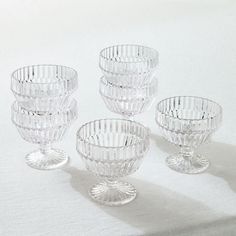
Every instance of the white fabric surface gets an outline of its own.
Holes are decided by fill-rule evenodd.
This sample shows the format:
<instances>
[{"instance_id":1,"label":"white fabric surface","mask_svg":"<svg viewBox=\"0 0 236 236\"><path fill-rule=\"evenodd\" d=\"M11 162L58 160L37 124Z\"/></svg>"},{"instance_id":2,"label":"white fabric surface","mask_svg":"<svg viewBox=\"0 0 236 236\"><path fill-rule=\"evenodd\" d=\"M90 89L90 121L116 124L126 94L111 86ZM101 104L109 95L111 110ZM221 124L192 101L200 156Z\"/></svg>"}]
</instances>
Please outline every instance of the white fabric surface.
<instances>
[{"instance_id":1,"label":"white fabric surface","mask_svg":"<svg viewBox=\"0 0 236 236\"><path fill-rule=\"evenodd\" d=\"M0 2L0 78L0 144L0 236L36 236L103 235L107 236L132 235L182 236L217 235L221 236L236 235L236 107L236 2L231 0L120 0L80 1L76 0L11 0ZM203 146L200 151L211 160L211 167L206 173L192 176L175 173L165 166L165 157L176 149L161 138L154 120L154 107L148 112L135 118L151 127L152 141L150 150L138 172L126 179L138 188L139 195L137 199L129 205L114 208L98 205L88 199L87 190L96 180L91 174L85 171L84 166L75 150L75 133L79 126L89 120L107 117L118 117L106 109L98 93L98 82L101 75L98 66L98 53L101 48L118 43L139 43L155 48L160 52L159 92L158 100L175 95L195 95L208 97L220 103L224 109L224 120L221 129L215 134L212 143ZM79 105L79 118L70 129L62 142L54 145L67 151L71 158L70 165L61 170L51 171L37 171L25 165L24 156L36 147L22 140L10 120L10 106L14 99L10 89L10 73L21 65L47 63L68 65L78 70L79 78L79 88L75 95Z\"/></svg>"}]
</instances>

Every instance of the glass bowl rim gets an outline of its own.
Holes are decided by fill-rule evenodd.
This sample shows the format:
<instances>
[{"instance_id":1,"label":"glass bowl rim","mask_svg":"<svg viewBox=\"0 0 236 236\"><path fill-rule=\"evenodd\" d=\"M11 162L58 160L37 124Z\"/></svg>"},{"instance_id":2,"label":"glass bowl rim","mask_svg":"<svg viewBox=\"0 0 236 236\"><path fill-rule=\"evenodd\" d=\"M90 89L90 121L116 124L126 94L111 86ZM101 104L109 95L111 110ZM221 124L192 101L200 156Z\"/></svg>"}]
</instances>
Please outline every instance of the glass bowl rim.
<instances>
[{"instance_id":1,"label":"glass bowl rim","mask_svg":"<svg viewBox=\"0 0 236 236\"><path fill-rule=\"evenodd\" d=\"M116 44L118 45L114 45L106 47L101 50L99 54L99 57L104 59L105 60L109 60L109 58L104 56L103 53L105 50L115 47L122 46L123 48L123 46L127 47L130 46L141 47L145 49L147 49L153 52L154 52L154 56L150 57L150 59L148 59L148 60L152 59L156 57L158 61L159 59L159 52L155 49L151 47L146 46L137 44ZM132 64L141 63L147 61L147 58L146 60L143 60L135 62L131 62L117 61L112 61L113 63L122 64Z\"/></svg>"},{"instance_id":2,"label":"glass bowl rim","mask_svg":"<svg viewBox=\"0 0 236 236\"><path fill-rule=\"evenodd\" d=\"M181 95L179 96L174 96L166 98L158 102L156 106L156 112L171 118L172 119L176 120L191 121L201 121L213 119L219 116L222 116L222 110L223 112L222 106L218 103L210 99L198 96L195 96ZM175 98L188 98L201 99L210 102L214 104L218 107L219 111L213 116L204 118L205 119L193 119L181 118L181 119L168 114L160 110L159 107L161 103L170 99Z\"/></svg>"},{"instance_id":3,"label":"glass bowl rim","mask_svg":"<svg viewBox=\"0 0 236 236\"><path fill-rule=\"evenodd\" d=\"M158 76L154 76L152 81L146 84L146 83L140 86L134 87L136 86L130 86L114 84L114 83L107 81L109 80L105 77L107 76L101 76L100 79L100 84L101 82L104 86L109 85L109 87L112 86L116 87L120 89L134 89L136 90L149 89L154 85L158 86Z\"/></svg>"},{"instance_id":4,"label":"glass bowl rim","mask_svg":"<svg viewBox=\"0 0 236 236\"><path fill-rule=\"evenodd\" d=\"M73 72L73 75L69 77L71 78L69 79L77 79L78 77L78 72L74 69L71 67L66 66L57 64L35 64L31 65L28 65L21 67L18 68L13 71L11 75L11 78L17 81L19 81L15 76L16 72L26 68L37 67L41 67L39 66L46 67L58 67L65 68ZM57 81L55 82L41 82L37 83L35 82L31 82L30 84L34 85L45 84L43 85L50 84L56 84L60 82ZM65 81L65 79L61 80L64 81Z\"/></svg>"},{"instance_id":5,"label":"glass bowl rim","mask_svg":"<svg viewBox=\"0 0 236 236\"><path fill-rule=\"evenodd\" d=\"M72 99L66 107L65 109L60 110L52 111L52 113L50 114L51 111L42 111L46 114L43 115L44 119L46 116L49 117L55 116L59 114L61 116L65 115L67 113L76 109L77 109L77 101L74 99ZM25 109L26 108L22 107L18 101L14 101L11 107L11 110L16 113L22 115L26 115L21 113L23 112L21 111L37 112L37 111ZM12 117L12 120L15 125L15 122ZM19 108L21 112L18 112L18 110ZM36 113L36 117L38 116Z\"/></svg>"},{"instance_id":6,"label":"glass bowl rim","mask_svg":"<svg viewBox=\"0 0 236 236\"><path fill-rule=\"evenodd\" d=\"M128 148L133 146L137 146L144 142L146 141L144 140L149 140L150 134L150 129L147 127L146 127L140 123L135 121L127 120L129 119L113 118L107 118L103 119L98 119L90 121L85 123L77 130L76 135L76 140L78 144L78 140L79 140L89 145L90 146L107 149L117 149ZM111 120L122 121L127 121L131 123L134 123L140 127L142 127L145 131L145 137L141 140L135 143L124 146L107 146L95 144L91 144L93 143L87 141L83 138L82 138L80 134L79 134L83 128L89 124L94 123L97 121L108 121L106 120L113 121ZM78 147L77 148L78 150Z\"/></svg>"}]
</instances>

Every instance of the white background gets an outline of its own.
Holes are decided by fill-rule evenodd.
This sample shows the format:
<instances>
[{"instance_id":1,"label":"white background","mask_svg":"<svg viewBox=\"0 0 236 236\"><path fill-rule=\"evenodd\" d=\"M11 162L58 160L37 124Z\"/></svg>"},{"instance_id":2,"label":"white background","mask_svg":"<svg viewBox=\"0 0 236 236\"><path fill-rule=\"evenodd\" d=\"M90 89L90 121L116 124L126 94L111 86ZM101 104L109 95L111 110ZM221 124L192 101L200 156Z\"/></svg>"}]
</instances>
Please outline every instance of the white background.
<instances>
[{"instance_id":1,"label":"white background","mask_svg":"<svg viewBox=\"0 0 236 236\"><path fill-rule=\"evenodd\" d=\"M236 19L236 2L232 0L103 0L96 1L66 0L13 0L5 1L1 0L0 5L0 178L0 236L83 235L187 235L236 235ZM98 93L98 83L101 73L98 67L98 53L104 47L121 43L135 43L149 46L158 50L160 54L159 87L158 100L175 95L196 95L210 98L221 104L224 110L224 118L223 125L215 135L212 143L202 147L200 151L211 160L211 168L205 174L190 176L176 173L165 167L165 157L177 150L162 139L155 124L154 117L155 106L148 112L136 118L148 125L152 132L152 142L151 149L139 171L127 179L136 186L139 192L138 198L130 204L119 208L104 207L90 201L87 195L87 188L97 180L84 170L84 166L75 150L75 133L81 124L92 119L117 116L107 110ZM37 147L22 140L10 120L10 106L14 99L10 89L10 75L13 70L24 65L41 63L62 64L78 69L79 78L79 88L74 96L79 102L79 118L70 129L62 142L54 145L65 149L72 158L69 166L61 170L47 172L34 170L25 165L23 156Z\"/></svg>"}]
</instances>

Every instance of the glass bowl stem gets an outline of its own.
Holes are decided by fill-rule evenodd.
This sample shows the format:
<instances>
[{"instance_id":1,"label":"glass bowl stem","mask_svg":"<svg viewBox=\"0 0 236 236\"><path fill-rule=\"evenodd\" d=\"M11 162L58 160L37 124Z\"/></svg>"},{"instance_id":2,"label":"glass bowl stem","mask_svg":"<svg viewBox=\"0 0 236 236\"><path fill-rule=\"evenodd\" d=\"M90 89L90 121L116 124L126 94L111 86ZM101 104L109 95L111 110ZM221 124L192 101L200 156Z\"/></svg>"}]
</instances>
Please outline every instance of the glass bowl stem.
<instances>
[{"instance_id":1,"label":"glass bowl stem","mask_svg":"<svg viewBox=\"0 0 236 236\"><path fill-rule=\"evenodd\" d=\"M39 149L42 154L48 154L46 153L50 152L51 148L51 144L40 144L40 145Z\"/></svg>"},{"instance_id":2,"label":"glass bowl stem","mask_svg":"<svg viewBox=\"0 0 236 236\"><path fill-rule=\"evenodd\" d=\"M187 161L191 162L194 157L194 148L185 146L183 147L181 147L180 151L180 155Z\"/></svg>"},{"instance_id":3,"label":"glass bowl stem","mask_svg":"<svg viewBox=\"0 0 236 236\"><path fill-rule=\"evenodd\" d=\"M122 114L122 118L126 120L134 121L134 117L135 116L131 115Z\"/></svg>"}]
</instances>

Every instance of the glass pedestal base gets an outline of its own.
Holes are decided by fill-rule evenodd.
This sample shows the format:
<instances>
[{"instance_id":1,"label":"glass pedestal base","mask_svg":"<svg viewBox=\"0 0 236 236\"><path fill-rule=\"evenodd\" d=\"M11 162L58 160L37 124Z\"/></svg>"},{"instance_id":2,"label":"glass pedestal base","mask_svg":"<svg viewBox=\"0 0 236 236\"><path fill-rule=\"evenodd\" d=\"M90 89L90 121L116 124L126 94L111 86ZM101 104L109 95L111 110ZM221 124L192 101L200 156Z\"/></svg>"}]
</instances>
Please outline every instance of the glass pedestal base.
<instances>
[{"instance_id":1,"label":"glass pedestal base","mask_svg":"<svg viewBox=\"0 0 236 236\"><path fill-rule=\"evenodd\" d=\"M39 150L29 153L26 157L26 161L27 165L35 169L42 170L51 170L56 169L63 166L69 161L69 157L68 156L64 151L55 149L51 149L44 152L43 152Z\"/></svg>"},{"instance_id":2,"label":"glass pedestal base","mask_svg":"<svg viewBox=\"0 0 236 236\"><path fill-rule=\"evenodd\" d=\"M178 172L186 174L196 174L204 172L209 166L209 161L200 155L195 155L195 154L189 159L184 158L179 152L178 154L172 155L168 157L167 156L166 162L167 166L172 169Z\"/></svg>"},{"instance_id":3,"label":"glass pedestal base","mask_svg":"<svg viewBox=\"0 0 236 236\"><path fill-rule=\"evenodd\" d=\"M126 182L115 181L109 182L105 181L95 185L89 190L89 194L92 199L97 202L104 205L113 206L118 206L126 204L130 202L136 198L137 192L133 185L130 184Z\"/></svg>"}]
</instances>

